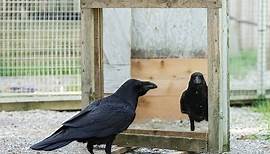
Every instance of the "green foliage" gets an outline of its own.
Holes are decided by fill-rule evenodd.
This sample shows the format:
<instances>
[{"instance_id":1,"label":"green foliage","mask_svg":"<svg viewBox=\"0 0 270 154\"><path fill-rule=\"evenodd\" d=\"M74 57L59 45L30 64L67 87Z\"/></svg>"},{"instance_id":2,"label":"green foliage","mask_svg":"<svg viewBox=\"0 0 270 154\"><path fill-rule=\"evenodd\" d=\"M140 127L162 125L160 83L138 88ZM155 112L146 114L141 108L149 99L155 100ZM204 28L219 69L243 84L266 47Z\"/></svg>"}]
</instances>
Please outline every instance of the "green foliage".
<instances>
[{"instance_id":1,"label":"green foliage","mask_svg":"<svg viewBox=\"0 0 270 154\"><path fill-rule=\"evenodd\" d=\"M253 106L253 110L256 112L259 112L265 114L270 114L270 101L261 96L261 97L258 98L256 102L255 102Z\"/></svg>"},{"instance_id":2,"label":"green foliage","mask_svg":"<svg viewBox=\"0 0 270 154\"><path fill-rule=\"evenodd\" d=\"M242 140L270 140L270 134L262 134L264 135L256 134L253 134L249 135L244 135L237 139Z\"/></svg>"},{"instance_id":3,"label":"green foliage","mask_svg":"<svg viewBox=\"0 0 270 154\"><path fill-rule=\"evenodd\" d=\"M256 70L257 65L256 64L257 58L256 51L254 50L242 50L244 51L240 51L240 53L235 54L231 54L229 57L229 66L230 74L234 77L242 77L246 75L251 70Z\"/></svg>"},{"instance_id":4,"label":"green foliage","mask_svg":"<svg viewBox=\"0 0 270 154\"><path fill-rule=\"evenodd\" d=\"M253 111L258 112L263 114L265 119L268 123L268 134L262 135L264 136L260 136L261 139L266 140L270 140L270 100L268 100L263 97L259 97L259 99L257 100L253 106Z\"/></svg>"}]
</instances>

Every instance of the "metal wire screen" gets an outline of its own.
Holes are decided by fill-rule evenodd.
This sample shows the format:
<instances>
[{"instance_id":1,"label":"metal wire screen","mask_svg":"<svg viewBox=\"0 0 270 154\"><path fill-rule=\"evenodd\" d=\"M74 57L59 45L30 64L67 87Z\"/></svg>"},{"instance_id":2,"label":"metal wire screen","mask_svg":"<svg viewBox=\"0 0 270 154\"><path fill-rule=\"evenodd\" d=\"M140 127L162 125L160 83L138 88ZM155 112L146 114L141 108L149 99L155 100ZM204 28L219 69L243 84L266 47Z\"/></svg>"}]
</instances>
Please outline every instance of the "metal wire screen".
<instances>
[{"instance_id":1,"label":"metal wire screen","mask_svg":"<svg viewBox=\"0 0 270 154\"><path fill-rule=\"evenodd\" d=\"M80 93L80 4L80 0L1 0L0 3L0 95L19 94L61 94Z\"/></svg>"},{"instance_id":2,"label":"metal wire screen","mask_svg":"<svg viewBox=\"0 0 270 154\"><path fill-rule=\"evenodd\" d=\"M230 0L230 50L229 57L230 61L229 65L230 73L231 99L251 99L258 98L259 96L267 94L270 88L270 84L269 80L270 76L269 71L269 65L270 51L269 27L270 23L269 12L269 4L268 0L263 0L259 1L253 0L238 0L236 1Z\"/></svg>"}]
</instances>

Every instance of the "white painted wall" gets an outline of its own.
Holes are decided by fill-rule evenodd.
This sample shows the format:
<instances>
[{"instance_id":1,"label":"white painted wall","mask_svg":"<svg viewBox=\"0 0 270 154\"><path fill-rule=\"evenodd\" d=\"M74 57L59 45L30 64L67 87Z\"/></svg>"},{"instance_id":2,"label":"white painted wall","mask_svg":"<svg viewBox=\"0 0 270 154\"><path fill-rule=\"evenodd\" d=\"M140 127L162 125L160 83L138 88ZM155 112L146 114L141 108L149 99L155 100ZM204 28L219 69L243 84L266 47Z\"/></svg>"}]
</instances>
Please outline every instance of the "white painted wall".
<instances>
[{"instance_id":1,"label":"white painted wall","mask_svg":"<svg viewBox=\"0 0 270 154\"><path fill-rule=\"evenodd\" d=\"M104 36L103 40L104 42L104 47L105 67L104 65L105 92L113 92L126 80L130 77L130 59L132 53L132 57L147 58L174 57L201 57L205 56L207 45L206 9L104 9L104 30L103 28Z\"/></svg>"},{"instance_id":2,"label":"white painted wall","mask_svg":"<svg viewBox=\"0 0 270 154\"><path fill-rule=\"evenodd\" d=\"M148 58L165 57L204 57L206 52L207 44L207 28L206 9L132 9L132 57Z\"/></svg>"}]
</instances>

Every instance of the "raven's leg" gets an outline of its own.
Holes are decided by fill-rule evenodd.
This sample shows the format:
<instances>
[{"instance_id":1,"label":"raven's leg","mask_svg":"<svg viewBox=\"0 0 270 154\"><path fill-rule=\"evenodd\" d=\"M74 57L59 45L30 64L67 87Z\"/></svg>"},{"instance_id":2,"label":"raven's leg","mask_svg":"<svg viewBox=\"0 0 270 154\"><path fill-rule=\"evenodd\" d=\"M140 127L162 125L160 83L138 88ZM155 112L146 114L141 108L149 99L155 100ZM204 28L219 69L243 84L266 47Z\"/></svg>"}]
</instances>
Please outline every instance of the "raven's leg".
<instances>
[{"instance_id":1,"label":"raven's leg","mask_svg":"<svg viewBox=\"0 0 270 154\"><path fill-rule=\"evenodd\" d=\"M105 149L106 154L111 154L111 150L112 144L115 138L115 136L111 136L111 138L107 141Z\"/></svg>"},{"instance_id":2,"label":"raven's leg","mask_svg":"<svg viewBox=\"0 0 270 154\"><path fill-rule=\"evenodd\" d=\"M195 130L194 121L191 117L190 120L190 125L191 131L194 131Z\"/></svg>"},{"instance_id":3,"label":"raven's leg","mask_svg":"<svg viewBox=\"0 0 270 154\"><path fill-rule=\"evenodd\" d=\"M93 145L88 142L87 144L87 148L90 153L93 154L94 154L93 149Z\"/></svg>"}]
</instances>

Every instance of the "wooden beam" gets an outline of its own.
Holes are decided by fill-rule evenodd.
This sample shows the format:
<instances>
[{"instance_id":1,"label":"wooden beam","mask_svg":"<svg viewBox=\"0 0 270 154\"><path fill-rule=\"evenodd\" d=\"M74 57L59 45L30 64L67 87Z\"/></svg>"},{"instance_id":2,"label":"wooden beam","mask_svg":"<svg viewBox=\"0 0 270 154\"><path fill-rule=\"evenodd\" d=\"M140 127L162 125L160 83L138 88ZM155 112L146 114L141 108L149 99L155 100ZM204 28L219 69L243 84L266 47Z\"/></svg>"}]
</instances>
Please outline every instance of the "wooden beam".
<instances>
[{"instance_id":1,"label":"wooden beam","mask_svg":"<svg viewBox=\"0 0 270 154\"><path fill-rule=\"evenodd\" d=\"M82 8L219 8L223 5L220 4L222 4L220 0L82 0L81 5Z\"/></svg>"},{"instance_id":2,"label":"wooden beam","mask_svg":"<svg viewBox=\"0 0 270 154\"><path fill-rule=\"evenodd\" d=\"M230 151L230 111L230 101L229 76L228 65L229 37L229 27L228 22L229 24L228 4L228 0L222 0L222 9L219 9L221 18L220 19L221 22L220 27L220 32L221 38L220 36L221 50L220 60L221 62L220 66L221 72L220 70L221 75L221 79L220 102L220 107L221 111L220 113L222 117L221 122L219 127L220 131L220 136L221 136L220 140L221 144L219 148L222 152L226 152Z\"/></svg>"},{"instance_id":3,"label":"wooden beam","mask_svg":"<svg viewBox=\"0 0 270 154\"><path fill-rule=\"evenodd\" d=\"M94 81L94 59L94 51L93 53L94 43L93 38L94 28L93 24L94 18L94 14L92 9L81 9L81 79L82 103L82 107L83 107L87 106L90 100L93 100L94 96L93 97L94 91L94 87L92 82Z\"/></svg>"},{"instance_id":4,"label":"wooden beam","mask_svg":"<svg viewBox=\"0 0 270 154\"><path fill-rule=\"evenodd\" d=\"M88 9L82 8L81 11L81 59L82 57L81 63L81 67L82 98L82 107L87 106L89 102L102 97L103 95L103 62L102 27L102 9Z\"/></svg>"},{"instance_id":5,"label":"wooden beam","mask_svg":"<svg viewBox=\"0 0 270 154\"><path fill-rule=\"evenodd\" d=\"M104 91L104 86L103 67L103 14L102 9L93 9L94 15L94 56L95 78L95 99L99 99L103 97Z\"/></svg>"},{"instance_id":6,"label":"wooden beam","mask_svg":"<svg viewBox=\"0 0 270 154\"><path fill-rule=\"evenodd\" d=\"M208 151L211 153L218 153L222 151L220 149L221 143L220 143L222 136L220 136L221 133L219 128L221 119L222 118L220 114L220 90L221 86L220 69L220 61L219 28L219 10L217 9L208 8L207 13L207 18L208 40L208 81L209 85L208 88L208 110L209 116L208 131L209 136L208 137Z\"/></svg>"},{"instance_id":7,"label":"wooden beam","mask_svg":"<svg viewBox=\"0 0 270 154\"><path fill-rule=\"evenodd\" d=\"M195 138L200 139L207 140L207 133L199 132L186 132L172 131L158 130L154 130L138 129L129 129L124 132L124 133L137 134L153 135L164 136L174 136L190 138Z\"/></svg>"},{"instance_id":8,"label":"wooden beam","mask_svg":"<svg viewBox=\"0 0 270 154\"><path fill-rule=\"evenodd\" d=\"M175 136L166 136L156 135L142 134L126 133L122 133L117 136L115 142L114 140L114 144L121 146L131 147L135 146L136 147L159 148L169 149L183 151L205 152L206 152L207 140L202 139L190 138Z\"/></svg>"},{"instance_id":9,"label":"wooden beam","mask_svg":"<svg viewBox=\"0 0 270 154\"><path fill-rule=\"evenodd\" d=\"M62 101L58 100L59 101L36 101L18 102L14 102L0 103L0 111L22 111L39 109L42 110L58 110L56 111L65 110L78 110L81 108L81 104L79 100L74 100L68 101L66 100Z\"/></svg>"}]
</instances>

